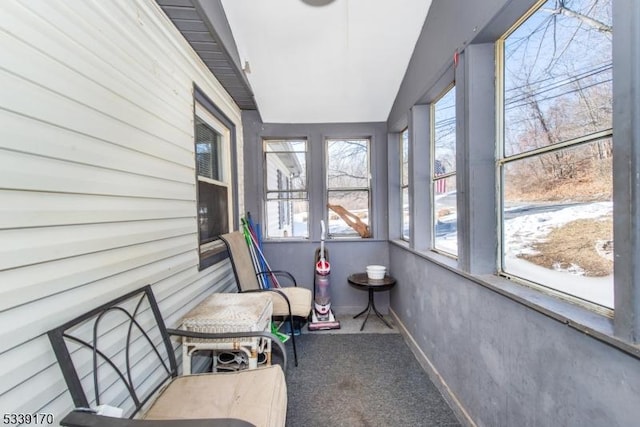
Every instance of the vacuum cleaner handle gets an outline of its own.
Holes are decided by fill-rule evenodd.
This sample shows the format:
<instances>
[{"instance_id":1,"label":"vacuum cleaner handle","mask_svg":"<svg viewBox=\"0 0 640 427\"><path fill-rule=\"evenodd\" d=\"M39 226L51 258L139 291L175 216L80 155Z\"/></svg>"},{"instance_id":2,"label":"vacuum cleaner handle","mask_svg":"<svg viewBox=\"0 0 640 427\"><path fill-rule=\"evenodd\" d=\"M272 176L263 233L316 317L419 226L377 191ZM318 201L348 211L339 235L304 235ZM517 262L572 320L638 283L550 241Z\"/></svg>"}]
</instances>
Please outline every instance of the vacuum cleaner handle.
<instances>
[{"instance_id":1,"label":"vacuum cleaner handle","mask_svg":"<svg viewBox=\"0 0 640 427\"><path fill-rule=\"evenodd\" d=\"M325 232L326 232L324 220L321 220L321 239L320 254L320 258L323 262L325 259L324 244L325 236Z\"/></svg>"}]
</instances>

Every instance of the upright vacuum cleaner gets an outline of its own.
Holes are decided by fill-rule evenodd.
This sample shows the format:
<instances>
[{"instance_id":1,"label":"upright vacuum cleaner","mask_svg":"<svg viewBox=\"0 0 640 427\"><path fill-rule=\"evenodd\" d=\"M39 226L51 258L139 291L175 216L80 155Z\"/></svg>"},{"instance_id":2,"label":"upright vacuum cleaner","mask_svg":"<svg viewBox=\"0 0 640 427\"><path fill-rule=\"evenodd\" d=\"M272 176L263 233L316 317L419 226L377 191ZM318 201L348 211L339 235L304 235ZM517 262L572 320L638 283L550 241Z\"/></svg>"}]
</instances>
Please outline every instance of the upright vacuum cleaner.
<instances>
[{"instance_id":1,"label":"upright vacuum cleaner","mask_svg":"<svg viewBox=\"0 0 640 427\"><path fill-rule=\"evenodd\" d=\"M325 226L324 221L321 221L321 242L320 249L315 251L314 294L314 307L312 311L312 318L308 326L309 331L336 329L340 329L340 322L336 320L334 314L331 309L330 282L330 265L328 259L328 253L325 253L324 243L325 237Z\"/></svg>"}]
</instances>

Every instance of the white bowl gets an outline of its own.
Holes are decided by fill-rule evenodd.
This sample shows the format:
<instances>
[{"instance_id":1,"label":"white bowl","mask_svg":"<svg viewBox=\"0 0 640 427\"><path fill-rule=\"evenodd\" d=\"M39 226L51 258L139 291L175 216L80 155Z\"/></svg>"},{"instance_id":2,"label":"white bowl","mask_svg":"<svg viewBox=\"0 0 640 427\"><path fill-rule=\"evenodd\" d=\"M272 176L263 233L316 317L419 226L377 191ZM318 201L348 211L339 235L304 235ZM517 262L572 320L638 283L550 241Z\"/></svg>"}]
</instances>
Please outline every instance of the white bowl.
<instances>
[{"instance_id":1,"label":"white bowl","mask_svg":"<svg viewBox=\"0 0 640 427\"><path fill-rule=\"evenodd\" d=\"M384 278L386 270L386 267L381 265L370 265L366 267L366 269L367 275L369 279L375 280L379 280Z\"/></svg>"}]
</instances>

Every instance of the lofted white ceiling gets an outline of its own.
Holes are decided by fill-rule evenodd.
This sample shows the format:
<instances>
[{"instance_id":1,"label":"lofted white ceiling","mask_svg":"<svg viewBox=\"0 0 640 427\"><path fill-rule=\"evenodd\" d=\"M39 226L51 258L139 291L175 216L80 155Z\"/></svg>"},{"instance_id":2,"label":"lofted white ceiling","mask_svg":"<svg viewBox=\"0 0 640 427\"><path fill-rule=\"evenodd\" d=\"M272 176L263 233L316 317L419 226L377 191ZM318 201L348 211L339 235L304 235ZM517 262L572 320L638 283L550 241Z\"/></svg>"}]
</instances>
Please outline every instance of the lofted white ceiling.
<instances>
[{"instance_id":1,"label":"lofted white ceiling","mask_svg":"<svg viewBox=\"0 0 640 427\"><path fill-rule=\"evenodd\" d=\"M309 123L376 122L386 121L427 14L432 0L335 0L324 6L312 6L301 0L221 0L237 46L242 64L249 64L245 72L253 90L263 121L271 123ZM318 0L306 0L310 3L323 3Z\"/></svg>"}]
</instances>

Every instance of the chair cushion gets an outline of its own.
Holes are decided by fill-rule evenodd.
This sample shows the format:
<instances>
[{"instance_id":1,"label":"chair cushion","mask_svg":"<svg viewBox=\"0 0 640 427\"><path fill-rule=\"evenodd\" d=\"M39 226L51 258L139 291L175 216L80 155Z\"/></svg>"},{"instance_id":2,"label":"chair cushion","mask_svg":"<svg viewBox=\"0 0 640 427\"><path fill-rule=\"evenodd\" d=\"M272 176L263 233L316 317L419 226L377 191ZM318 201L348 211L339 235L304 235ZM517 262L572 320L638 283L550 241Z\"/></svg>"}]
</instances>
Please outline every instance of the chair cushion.
<instances>
[{"instance_id":1,"label":"chair cushion","mask_svg":"<svg viewBox=\"0 0 640 427\"><path fill-rule=\"evenodd\" d=\"M284 293L289 300L293 316L307 317L311 313L312 293L309 289L301 287L283 287L276 290ZM285 316L289 313L286 301L279 295L275 292L268 292L272 295L273 309L273 316Z\"/></svg>"},{"instance_id":2,"label":"chair cushion","mask_svg":"<svg viewBox=\"0 0 640 427\"><path fill-rule=\"evenodd\" d=\"M279 364L268 367L224 373L186 375L175 378L156 399L143 418L157 420L211 418L232 418L244 420L257 426L281 427L285 425L287 406L287 394L285 377Z\"/></svg>"}]
</instances>

